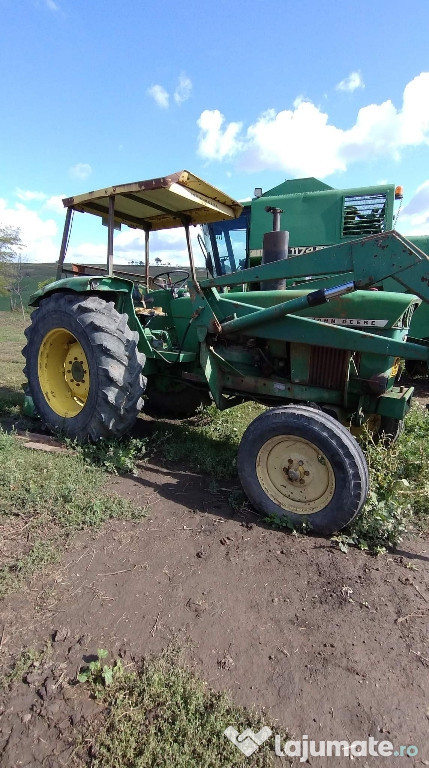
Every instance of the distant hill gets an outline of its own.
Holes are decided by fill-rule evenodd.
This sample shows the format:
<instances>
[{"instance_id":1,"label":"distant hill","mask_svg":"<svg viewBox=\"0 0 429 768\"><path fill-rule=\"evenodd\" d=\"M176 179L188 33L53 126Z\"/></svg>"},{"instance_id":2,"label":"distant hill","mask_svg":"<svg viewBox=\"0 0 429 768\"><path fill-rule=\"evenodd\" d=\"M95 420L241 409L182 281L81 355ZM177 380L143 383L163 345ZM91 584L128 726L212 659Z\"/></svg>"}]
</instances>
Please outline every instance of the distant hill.
<instances>
[{"instance_id":1,"label":"distant hill","mask_svg":"<svg viewBox=\"0 0 429 768\"><path fill-rule=\"evenodd\" d=\"M22 283L22 293L24 305L27 306L30 295L38 289L38 283L43 282L50 279L54 279L56 274L56 263L30 263L23 266L24 277ZM6 311L10 309L10 301L8 296L0 296L0 311Z\"/></svg>"},{"instance_id":2,"label":"distant hill","mask_svg":"<svg viewBox=\"0 0 429 768\"><path fill-rule=\"evenodd\" d=\"M24 275L22 286L22 292L24 305L27 306L30 297L38 288L39 283L55 279L57 263L30 263L23 265ZM131 264L127 265L117 265L118 270L129 272L139 275L144 275L144 266ZM187 269L186 265L178 267L160 265L160 266L150 266L150 275L155 276L160 273L168 270L173 271L175 268L180 269ZM10 309L10 302L8 296L0 296L0 311L6 311ZM204 279L207 275L206 270L197 268L197 278ZM98 263L97 267L103 266Z\"/></svg>"}]
</instances>

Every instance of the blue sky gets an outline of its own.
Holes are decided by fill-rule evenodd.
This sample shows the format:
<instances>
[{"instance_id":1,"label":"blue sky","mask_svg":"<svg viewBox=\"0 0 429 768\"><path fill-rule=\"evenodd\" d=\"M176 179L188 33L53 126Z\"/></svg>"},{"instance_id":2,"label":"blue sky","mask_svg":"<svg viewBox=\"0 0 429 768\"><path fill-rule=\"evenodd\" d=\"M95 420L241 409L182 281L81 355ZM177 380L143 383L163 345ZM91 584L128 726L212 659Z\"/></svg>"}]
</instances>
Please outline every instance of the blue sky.
<instances>
[{"instance_id":1,"label":"blue sky","mask_svg":"<svg viewBox=\"0 0 429 768\"><path fill-rule=\"evenodd\" d=\"M429 233L429 3L425 0L346 3L335 0L298 0L230 2L118 0L1 0L0 56L2 61L2 118L0 122L0 225L20 226L28 261L54 261L57 257L63 222L61 198L110 185L161 176L186 168L241 200L252 195L255 185L268 189L286 178L314 175L339 188L390 182L404 185L405 197L397 229L403 233ZM70 256L75 260L105 260L105 230L86 218L71 240ZM183 245L174 231L158 237L156 245L163 259L183 262ZM137 257L139 244L135 232L125 231L117 235L118 250L126 260Z\"/></svg>"}]
</instances>

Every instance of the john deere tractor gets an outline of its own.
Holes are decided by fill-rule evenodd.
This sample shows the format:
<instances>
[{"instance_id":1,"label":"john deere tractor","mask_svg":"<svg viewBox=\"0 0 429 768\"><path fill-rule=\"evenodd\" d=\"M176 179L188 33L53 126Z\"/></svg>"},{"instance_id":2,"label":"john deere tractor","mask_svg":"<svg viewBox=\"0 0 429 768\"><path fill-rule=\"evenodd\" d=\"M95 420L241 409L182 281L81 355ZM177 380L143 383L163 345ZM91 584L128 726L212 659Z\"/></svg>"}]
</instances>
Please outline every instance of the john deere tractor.
<instances>
[{"instance_id":1,"label":"john deere tractor","mask_svg":"<svg viewBox=\"0 0 429 768\"><path fill-rule=\"evenodd\" d=\"M282 516L292 523L309 522L315 532L328 534L347 525L363 507L368 491L368 469L362 452L352 433L366 422L374 432L394 434L409 409L413 390L394 384L400 360L428 360L428 344L406 340L414 310L429 297L429 260L417 246L393 232L381 232L324 248L322 269L339 277L337 285L312 290L305 286L291 287L291 279L317 274L312 253L288 259L288 233L278 229L278 212L274 206L274 230L265 234L261 264L223 274L221 269L197 280L190 227L222 222L232 231L243 210L239 203L186 170L170 176L108 188L65 199L66 219L58 266L58 280L32 296L33 311L24 352L30 393L39 416L50 428L82 441L124 435L134 423L143 405L145 392L167 411L173 406L190 413L210 397L221 410L251 399L269 406L246 430L238 452L238 474L249 499L264 514ZM62 277L73 213L91 213L107 223L107 269L74 267L73 276ZM180 226L184 229L190 266L185 270L169 268L152 279L149 269L149 233ZM124 225L144 231L144 274L119 273L113 270L114 229ZM386 274L411 293L370 290ZM214 256L205 250L208 267Z\"/></svg>"}]
</instances>

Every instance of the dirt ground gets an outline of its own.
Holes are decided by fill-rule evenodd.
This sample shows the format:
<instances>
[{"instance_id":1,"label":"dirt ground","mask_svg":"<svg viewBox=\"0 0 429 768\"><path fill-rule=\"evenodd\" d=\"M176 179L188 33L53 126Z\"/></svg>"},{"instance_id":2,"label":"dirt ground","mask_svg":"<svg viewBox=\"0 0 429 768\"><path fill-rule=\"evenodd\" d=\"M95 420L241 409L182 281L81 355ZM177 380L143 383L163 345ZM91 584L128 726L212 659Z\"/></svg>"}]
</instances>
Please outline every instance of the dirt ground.
<instances>
[{"instance_id":1,"label":"dirt ground","mask_svg":"<svg viewBox=\"0 0 429 768\"><path fill-rule=\"evenodd\" d=\"M46 640L54 641L39 666L0 699L2 765L6 768L73 765L77 731L99 714L100 705L87 697L83 687L71 684L83 662L100 647L127 660L158 652L173 641L186 648L186 657L212 687L230 690L236 703L265 707L294 738L365 740L369 736L419 748L417 758L388 758L388 765L429 766L428 734L429 718L428 576L429 542L423 538L407 541L394 554L376 558L354 549L344 554L328 539L290 535L270 529L248 509L235 514L228 502L234 484L215 488L205 476L182 471L175 465L143 464L137 478L112 478L112 489L148 507L148 518L138 523L114 521L95 534L77 535L59 565L34 579L28 591L11 596L3 607L1 648L4 669L23 647L41 648ZM317 766L346 764L345 758L311 758L307 764ZM363 766L383 765L383 757L355 759Z\"/></svg>"}]
</instances>

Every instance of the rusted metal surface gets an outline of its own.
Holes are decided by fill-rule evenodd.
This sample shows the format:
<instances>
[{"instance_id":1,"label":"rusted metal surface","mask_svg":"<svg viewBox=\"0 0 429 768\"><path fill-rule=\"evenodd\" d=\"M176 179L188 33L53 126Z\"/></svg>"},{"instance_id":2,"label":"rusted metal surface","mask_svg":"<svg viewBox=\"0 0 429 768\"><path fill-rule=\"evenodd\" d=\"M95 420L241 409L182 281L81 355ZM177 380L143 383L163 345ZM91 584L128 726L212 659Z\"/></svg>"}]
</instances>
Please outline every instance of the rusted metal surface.
<instances>
[{"instance_id":1,"label":"rusted metal surface","mask_svg":"<svg viewBox=\"0 0 429 768\"><path fill-rule=\"evenodd\" d=\"M307 386L293 383L288 380L275 379L249 375L249 376L238 375L229 372L224 374L224 391L235 394L242 393L247 396L250 394L254 396L258 399L269 401L273 399L279 402L296 400L307 401L315 401L320 400L321 388L314 386ZM323 402L333 404L342 405L343 401L343 393L340 391L329 390L324 392Z\"/></svg>"},{"instance_id":2,"label":"rusted metal surface","mask_svg":"<svg viewBox=\"0 0 429 768\"><path fill-rule=\"evenodd\" d=\"M350 353L346 350L331 348L313 346L311 349L309 374L309 384L324 387L328 389L334 389L341 390L344 386L350 357Z\"/></svg>"},{"instance_id":3,"label":"rusted metal surface","mask_svg":"<svg viewBox=\"0 0 429 768\"><path fill-rule=\"evenodd\" d=\"M198 224L227 219L234 219L242 212L242 206L237 201L188 171L181 171L165 177L115 186L64 199L63 203L66 208L90 213L103 217L108 215L108 201L111 196L115 196L115 223L123 223L134 228L155 230L171 228L187 224Z\"/></svg>"}]
</instances>

